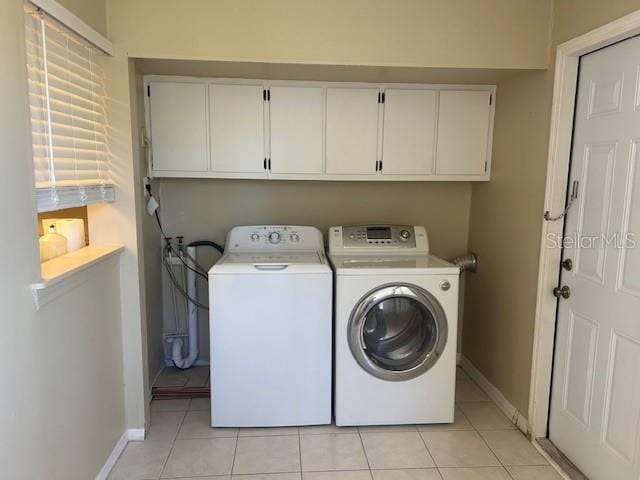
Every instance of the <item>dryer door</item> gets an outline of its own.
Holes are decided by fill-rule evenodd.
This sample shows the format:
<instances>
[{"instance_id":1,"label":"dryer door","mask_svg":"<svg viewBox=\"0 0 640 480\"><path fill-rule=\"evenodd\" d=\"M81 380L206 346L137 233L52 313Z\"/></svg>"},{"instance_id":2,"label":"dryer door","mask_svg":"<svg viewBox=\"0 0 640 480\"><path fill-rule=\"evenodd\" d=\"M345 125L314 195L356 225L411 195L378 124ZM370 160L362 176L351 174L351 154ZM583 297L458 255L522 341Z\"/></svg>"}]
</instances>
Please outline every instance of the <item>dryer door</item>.
<instances>
[{"instance_id":1,"label":"dryer door","mask_svg":"<svg viewBox=\"0 0 640 480\"><path fill-rule=\"evenodd\" d=\"M432 294L420 287L408 284L393 284L382 286L370 292L361 299L352 312L348 328L349 345L352 353L359 364L369 373L378 378L391 381L402 381L417 377L430 369L437 361L444 349L447 341L447 320L442 306Z\"/></svg>"}]
</instances>

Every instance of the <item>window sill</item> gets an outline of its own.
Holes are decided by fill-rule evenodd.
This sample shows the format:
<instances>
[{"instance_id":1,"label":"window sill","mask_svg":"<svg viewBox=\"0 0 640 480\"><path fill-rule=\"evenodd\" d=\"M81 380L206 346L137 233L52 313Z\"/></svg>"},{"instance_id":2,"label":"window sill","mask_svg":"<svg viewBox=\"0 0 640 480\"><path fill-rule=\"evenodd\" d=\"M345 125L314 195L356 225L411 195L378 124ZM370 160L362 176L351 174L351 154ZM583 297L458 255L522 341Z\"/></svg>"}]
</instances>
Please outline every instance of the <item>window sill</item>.
<instances>
[{"instance_id":1,"label":"window sill","mask_svg":"<svg viewBox=\"0 0 640 480\"><path fill-rule=\"evenodd\" d=\"M120 245L105 245L101 246L89 246L42 263L41 268L42 281L31 284L32 291L37 309L38 309L71 290L85 281L88 274L92 267L122 252L125 248Z\"/></svg>"}]
</instances>

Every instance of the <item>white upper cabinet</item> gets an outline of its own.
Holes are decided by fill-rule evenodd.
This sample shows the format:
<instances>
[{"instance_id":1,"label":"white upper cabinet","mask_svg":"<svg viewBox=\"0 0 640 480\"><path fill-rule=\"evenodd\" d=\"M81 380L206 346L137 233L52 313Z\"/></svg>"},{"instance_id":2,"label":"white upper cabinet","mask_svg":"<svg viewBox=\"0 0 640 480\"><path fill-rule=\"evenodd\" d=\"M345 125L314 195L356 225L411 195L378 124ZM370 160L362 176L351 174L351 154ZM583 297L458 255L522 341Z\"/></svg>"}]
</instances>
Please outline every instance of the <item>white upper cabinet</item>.
<instances>
[{"instance_id":1,"label":"white upper cabinet","mask_svg":"<svg viewBox=\"0 0 640 480\"><path fill-rule=\"evenodd\" d=\"M153 158L152 164L154 171L163 172L208 172L207 159L206 104L206 87L205 83L151 82L148 85L148 128L151 134Z\"/></svg>"},{"instance_id":2,"label":"white upper cabinet","mask_svg":"<svg viewBox=\"0 0 640 480\"><path fill-rule=\"evenodd\" d=\"M489 151L492 117L491 92L487 90L482 91L472 90L440 90L438 125L436 168L436 175L483 176L488 173Z\"/></svg>"},{"instance_id":3,"label":"white upper cabinet","mask_svg":"<svg viewBox=\"0 0 640 480\"><path fill-rule=\"evenodd\" d=\"M272 86L269 91L270 104L270 172L276 174L323 174L324 146L324 91L323 87L305 86Z\"/></svg>"},{"instance_id":4,"label":"white upper cabinet","mask_svg":"<svg viewBox=\"0 0 640 480\"><path fill-rule=\"evenodd\" d=\"M267 173L263 162L266 157L265 148L264 123L264 108L265 102L263 96L264 88L260 85L230 84L209 84L210 171L229 173Z\"/></svg>"},{"instance_id":5,"label":"white upper cabinet","mask_svg":"<svg viewBox=\"0 0 640 480\"><path fill-rule=\"evenodd\" d=\"M319 180L416 181L486 181L490 178L495 86L395 84L196 78L151 75L144 78L144 85L151 92L145 99L147 130L150 134L153 154L152 175L159 177L187 177Z\"/></svg>"},{"instance_id":6,"label":"white upper cabinet","mask_svg":"<svg viewBox=\"0 0 640 480\"><path fill-rule=\"evenodd\" d=\"M424 89L405 89L389 88L384 91L383 143L381 171L383 175L427 175L433 173L434 157L434 144L436 117L436 91Z\"/></svg>"},{"instance_id":7,"label":"white upper cabinet","mask_svg":"<svg viewBox=\"0 0 640 480\"><path fill-rule=\"evenodd\" d=\"M379 88L327 88L326 97L326 174L342 174L375 175L378 149L378 119L379 105L378 100Z\"/></svg>"}]
</instances>

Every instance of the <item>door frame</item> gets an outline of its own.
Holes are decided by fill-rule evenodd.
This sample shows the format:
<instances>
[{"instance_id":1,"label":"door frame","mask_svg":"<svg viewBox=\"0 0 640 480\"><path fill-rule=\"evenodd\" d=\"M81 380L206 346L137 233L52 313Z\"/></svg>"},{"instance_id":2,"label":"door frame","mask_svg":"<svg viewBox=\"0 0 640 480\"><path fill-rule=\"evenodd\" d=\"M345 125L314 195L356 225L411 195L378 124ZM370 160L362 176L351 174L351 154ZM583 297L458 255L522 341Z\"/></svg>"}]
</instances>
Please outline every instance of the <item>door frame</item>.
<instances>
[{"instance_id":1,"label":"door frame","mask_svg":"<svg viewBox=\"0 0 640 480\"><path fill-rule=\"evenodd\" d=\"M574 106L577 90L579 57L618 42L640 34L640 9L632 13L559 45L556 51L555 71L545 193L544 210L556 216L565 206L573 132ZM555 336L557 299L550 293L558 283L562 250L548 245L546 238L562 236L564 221L550 222L542 220L542 226L536 304L528 421L528 433L532 439L547 437Z\"/></svg>"}]
</instances>

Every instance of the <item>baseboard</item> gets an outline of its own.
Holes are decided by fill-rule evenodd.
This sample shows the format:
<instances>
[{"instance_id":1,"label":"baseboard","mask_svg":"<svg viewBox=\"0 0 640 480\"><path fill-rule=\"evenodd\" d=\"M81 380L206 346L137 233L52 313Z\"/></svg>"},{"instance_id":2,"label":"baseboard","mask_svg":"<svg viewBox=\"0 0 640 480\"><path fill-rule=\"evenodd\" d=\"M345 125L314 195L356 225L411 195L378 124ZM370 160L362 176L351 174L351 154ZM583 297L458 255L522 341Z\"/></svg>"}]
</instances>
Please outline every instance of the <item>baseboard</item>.
<instances>
[{"instance_id":1,"label":"baseboard","mask_svg":"<svg viewBox=\"0 0 640 480\"><path fill-rule=\"evenodd\" d=\"M144 428L141 428L137 429L128 429L127 431L128 441L143 441L145 438L145 430Z\"/></svg>"},{"instance_id":2,"label":"baseboard","mask_svg":"<svg viewBox=\"0 0 640 480\"><path fill-rule=\"evenodd\" d=\"M506 398L499 389L494 386L465 356L460 354L458 364L478 385L498 407L525 435L528 434L528 423L527 418L520 413Z\"/></svg>"},{"instance_id":3,"label":"baseboard","mask_svg":"<svg viewBox=\"0 0 640 480\"><path fill-rule=\"evenodd\" d=\"M128 431L125 430L111 452L106 461L96 476L94 480L106 480L117 461L120 456L124 450L129 440Z\"/></svg>"},{"instance_id":4,"label":"baseboard","mask_svg":"<svg viewBox=\"0 0 640 480\"><path fill-rule=\"evenodd\" d=\"M154 376L153 379L148 386L148 397L147 397L151 402L152 394L152 390L162 372L165 367L166 366L161 364L160 368L158 370Z\"/></svg>"},{"instance_id":5,"label":"baseboard","mask_svg":"<svg viewBox=\"0 0 640 480\"><path fill-rule=\"evenodd\" d=\"M96 476L94 480L106 480L111 472L117 461L127 445L129 441L142 441L145 437L145 429L128 429L123 432L106 461Z\"/></svg>"}]
</instances>

